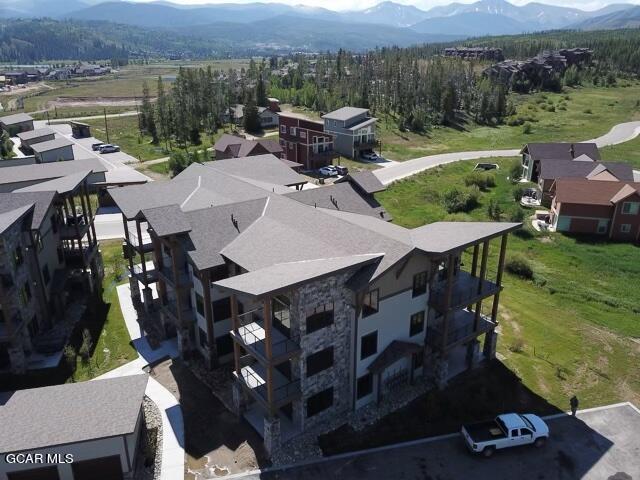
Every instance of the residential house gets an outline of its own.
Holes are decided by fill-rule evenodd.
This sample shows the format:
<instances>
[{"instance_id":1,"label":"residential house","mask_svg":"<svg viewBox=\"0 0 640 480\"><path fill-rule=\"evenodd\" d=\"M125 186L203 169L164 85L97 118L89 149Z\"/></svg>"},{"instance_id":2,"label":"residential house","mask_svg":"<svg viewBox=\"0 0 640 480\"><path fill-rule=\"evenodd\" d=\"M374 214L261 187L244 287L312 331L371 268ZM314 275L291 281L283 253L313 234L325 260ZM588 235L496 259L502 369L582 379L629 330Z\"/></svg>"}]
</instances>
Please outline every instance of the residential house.
<instances>
[{"instance_id":1,"label":"residential house","mask_svg":"<svg viewBox=\"0 0 640 480\"><path fill-rule=\"evenodd\" d=\"M18 133L17 136L19 138L21 150L28 155L34 154L30 145L50 141L55 139L55 132L47 127L45 127L29 131Z\"/></svg>"},{"instance_id":2,"label":"residential house","mask_svg":"<svg viewBox=\"0 0 640 480\"><path fill-rule=\"evenodd\" d=\"M13 159L6 161L0 163L0 192L11 192L29 186L62 178L85 171L90 172L87 178L87 183L92 187L106 182L107 168L100 159L94 157L86 159L74 160L62 162L53 162L40 164L35 162L31 164L15 166L3 166L4 164L12 161Z\"/></svg>"},{"instance_id":3,"label":"residential house","mask_svg":"<svg viewBox=\"0 0 640 480\"><path fill-rule=\"evenodd\" d=\"M333 136L325 132L323 123L311 120L302 115L282 111L279 115L279 127L280 145L283 151L282 158L302 165L303 170L314 170L330 164L337 155L334 149Z\"/></svg>"},{"instance_id":4,"label":"residential house","mask_svg":"<svg viewBox=\"0 0 640 480\"><path fill-rule=\"evenodd\" d=\"M16 136L18 133L30 131L34 130L33 119L30 115L22 113L0 117L0 127L10 135L8 136Z\"/></svg>"},{"instance_id":5,"label":"residential house","mask_svg":"<svg viewBox=\"0 0 640 480\"><path fill-rule=\"evenodd\" d=\"M266 163L250 157L192 165L168 182L118 189L112 195L122 211L128 252L131 290L135 303L140 300L139 282L145 286L144 303L151 310L159 303L161 327L167 336L177 335L181 355L191 358L202 357L210 367L233 359L235 407L263 437L269 453L302 432L360 408L388 400L408 384L429 380L440 386L478 362L495 356L499 300L508 234L522 225L517 223L443 222L409 230L381 219L380 207L352 199L359 191L355 181L336 184L328 195L321 186L315 199L288 189L294 173L274 157L268 169L255 171ZM488 260L491 241L500 239L495 274L488 277ZM158 300L154 300L149 284L157 282ZM464 252L470 253L465 269L461 260ZM362 178L361 186L370 190L372 185ZM152 252L153 266L147 261Z\"/></svg>"},{"instance_id":6,"label":"residential house","mask_svg":"<svg viewBox=\"0 0 640 480\"><path fill-rule=\"evenodd\" d=\"M278 127L278 118L277 111L272 110L271 108L263 107L258 107L258 115L260 123L261 128L265 129L274 128Z\"/></svg>"},{"instance_id":7,"label":"residential house","mask_svg":"<svg viewBox=\"0 0 640 480\"><path fill-rule=\"evenodd\" d=\"M333 142L335 151L344 156L350 158L359 158L363 153L370 152L378 145L376 138L376 125L377 119L369 116L369 109L350 107L344 107L322 116L324 123L324 131L333 135Z\"/></svg>"},{"instance_id":8,"label":"residential house","mask_svg":"<svg viewBox=\"0 0 640 480\"><path fill-rule=\"evenodd\" d=\"M634 242L640 242L640 183L621 181L600 181L584 178L582 179L557 179L553 187L554 198L551 208L551 226L557 231L572 233L601 235L617 241Z\"/></svg>"},{"instance_id":9,"label":"residential house","mask_svg":"<svg viewBox=\"0 0 640 480\"><path fill-rule=\"evenodd\" d=\"M279 99L273 97L269 97L268 99L267 97L268 104L267 108L272 111L272 112L277 113L281 111Z\"/></svg>"},{"instance_id":10,"label":"residential house","mask_svg":"<svg viewBox=\"0 0 640 480\"><path fill-rule=\"evenodd\" d=\"M134 478L134 471L141 471L143 434L146 428L143 412L143 402L148 376L144 374L35 388L0 393L0 423L3 427L0 431L0 480L26 479L113 480ZM13 462L10 455L19 453L36 458L38 454L43 461L25 462Z\"/></svg>"},{"instance_id":11,"label":"residential house","mask_svg":"<svg viewBox=\"0 0 640 480\"><path fill-rule=\"evenodd\" d=\"M44 163L64 161L74 160L73 142L65 138L62 137L51 140L30 145L30 148L34 151L36 162L39 163Z\"/></svg>"},{"instance_id":12,"label":"residential house","mask_svg":"<svg viewBox=\"0 0 640 480\"><path fill-rule=\"evenodd\" d=\"M282 149L276 141L266 139L254 140L248 140L243 137L229 134L223 134L216 142L214 146L214 158L218 160L223 159L244 157L267 154L271 154L280 158L282 155Z\"/></svg>"},{"instance_id":13,"label":"residential house","mask_svg":"<svg viewBox=\"0 0 640 480\"><path fill-rule=\"evenodd\" d=\"M576 178L574 179L586 178L591 180L612 181L634 181L634 175L632 167L628 164L622 163L573 160L542 159L539 163L539 167L538 184L542 193L542 203L547 206L551 204L553 197L552 189L554 182L558 179L563 179Z\"/></svg>"},{"instance_id":14,"label":"residential house","mask_svg":"<svg viewBox=\"0 0 640 480\"><path fill-rule=\"evenodd\" d=\"M90 125L88 124L76 121L71 121L70 123L72 132L72 136L77 139L86 138L91 137Z\"/></svg>"},{"instance_id":15,"label":"residential house","mask_svg":"<svg viewBox=\"0 0 640 480\"><path fill-rule=\"evenodd\" d=\"M12 85L20 85L28 83L27 71L9 71L3 73L7 82Z\"/></svg>"},{"instance_id":16,"label":"residential house","mask_svg":"<svg viewBox=\"0 0 640 480\"><path fill-rule=\"evenodd\" d=\"M592 162L600 160L600 155L596 143L530 143L525 145L521 151L523 172L521 177L525 180L537 183L540 171L540 161L544 159L560 161L574 160Z\"/></svg>"}]
</instances>

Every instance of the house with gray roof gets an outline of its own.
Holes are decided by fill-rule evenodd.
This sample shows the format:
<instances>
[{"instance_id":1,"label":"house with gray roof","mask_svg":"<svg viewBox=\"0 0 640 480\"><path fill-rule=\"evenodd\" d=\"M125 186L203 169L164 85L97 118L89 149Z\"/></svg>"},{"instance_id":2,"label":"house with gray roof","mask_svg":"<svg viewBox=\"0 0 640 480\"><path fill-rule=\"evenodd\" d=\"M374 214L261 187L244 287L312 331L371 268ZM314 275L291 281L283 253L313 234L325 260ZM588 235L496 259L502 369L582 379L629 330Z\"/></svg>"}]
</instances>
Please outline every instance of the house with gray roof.
<instances>
[{"instance_id":1,"label":"house with gray roof","mask_svg":"<svg viewBox=\"0 0 640 480\"><path fill-rule=\"evenodd\" d=\"M49 128L45 127L25 132L19 133L18 132L17 136L20 140L20 146L22 150L25 154L29 155L33 154L33 150L32 150L30 145L43 142L53 140L55 139L55 132Z\"/></svg>"},{"instance_id":2,"label":"house with gray roof","mask_svg":"<svg viewBox=\"0 0 640 480\"><path fill-rule=\"evenodd\" d=\"M379 144L376 138L376 118L369 116L369 109L350 107L343 107L322 116L324 123L324 131L333 136L333 149L342 155L349 158L359 158L363 153L370 152Z\"/></svg>"},{"instance_id":3,"label":"house with gray roof","mask_svg":"<svg viewBox=\"0 0 640 480\"><path fill-rule=\"evenodd\" d=\"M44 163L74 160L73 142L65 138L61 137L46 141L37 143L31 145L31 148L34 152L37 163Z\"/></svg>"},{"instance_id":4,"label":"house with gray roof","mask_svg":"<svg viewBox=\"0 0 640 480\"><path fill-rule=\"evenodd\" d=\"M5 131L11 136L15 136L19 133L34 130L33 118L25 113L19 113L0 117L0 129Z\"/></svg>"},{"instance_id":5,"label":"house with gray roof","mask_svg":"<svg viewBox=\"0 0 640 480\"><path fill-rule=\"evenodd\" d=\"M367 195L381 188L364 176L326 187L294 191L287 166L274 164L269 177L254 171L256 156L192 165L168 182L119 189L112 194L122 212L133 302L157 313L160 330L177 338L181 354L212 368L221 363L232 362L235 378L233 395L235 407L263 437L267 451L274 452L302 432L359 409L391 400L398 391L413 383L431 381L441 386L454 376L495 355L499 302L508 235L522 225L518 223L476 222L441 222L410 230L389 222L379 204L371 204ZM488 266L489 251L496 248L497 266L490 276ZM156 284L157 299L149 285Z\"/></svg>"},{"instance_id":6,"label":"house with gray roof","mask_svg":"<svg viewBox=\"0 0 640 480\"><path fill-rule=\"evenodd\" d=\"M0 478L66 479L73 480L91 479L100 480L131 479L142 461L141 436L144 430L143 401L148 378L145 374L59 385L0 393L0 423L3 427L0 431ZM12 454L40 455L43 461L29 462L11 462Z\"/></svg>"},{"instance_id":7,"label":"house with gray roof","mask_svg":"<svg viewBox=\"0 0 640 480\"><path fill-rule=\"evenodd\" d=\"M528 181L537 182L540 174L540 161L544 159L548 160L563 161L569 161L573 160L580 161L593 162L601 160L598 148L595 143L560 143L530 143L525 145L521 151L523 172L521 177Z\"/></svg>"},{"instance_id":8,"label":"house with gray roof","mask_svg":"<svg viewBox=\"0 0 640 480\"><path fill-rule=\"evenodd\" d=\"M243 137L230 134L223 134L216 142L214 146L214 154L216 160L244 157L259 155L272 154L280 158L282 154L282 149L278 142L266 139L254 140L248 140Z\"/></svg>"}]
</instances>

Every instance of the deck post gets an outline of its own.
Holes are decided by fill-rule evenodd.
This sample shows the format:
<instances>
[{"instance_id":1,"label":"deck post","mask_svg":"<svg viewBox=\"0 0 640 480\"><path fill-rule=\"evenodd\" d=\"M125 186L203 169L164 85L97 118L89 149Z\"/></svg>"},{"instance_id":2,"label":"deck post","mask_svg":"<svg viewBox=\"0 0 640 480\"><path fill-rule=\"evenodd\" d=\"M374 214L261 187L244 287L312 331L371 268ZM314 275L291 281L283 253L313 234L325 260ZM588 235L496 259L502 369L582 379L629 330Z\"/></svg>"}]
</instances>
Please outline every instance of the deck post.
<instances>
[{"instance_id":1,"label":"deck post","mask_svg":"<svg viewBox=\"0 0 640 480\"><path fill-rule=\"evenodd\" d=\"M482 294L483 288L483 283L485 280L487 267L487 263L489 250L489 240L487 240L483 243L482 252L482 257L480 271L480 275L478 281L478 289L477 291L478 295ZM478 331L481 312L482 304L482 298L476 304L475 310L474 325L474 332Z\"/></svg>"},{"instance_id":2,"label":"deck post","mask_svg":"<svg viewBox=\"0 0 640 480\"><path fill-rule=\"evenodd\" d=\"M272 312L271 297L264 298L263 309L264 324L265 336L265 345L267 365L266 364L267 382L267 399L269 407L269 412L272 417L274 414L273 382L273 366L272 359L273 355L272 346Z\"/></svg>"},{"instance_id":3,"label":"deck post","mask_svg":"<svg viewBox=\"0 0 640 480\"><path fill-rule=\"evenodd\" d=\"M501 246L499 257L498 268L496 278L496 282L498 289L495 295L494 295L492 308L491 319L494 324L497 324L497 318L499 302L500 294L502 286L501 284L504 267L508 234L504 234L502 237Z\"/></svg>"},{"instance_id":4,"label":"deck post","mask_svg":"<svg viewBox=\"0 0 640 480\"><path fill-rule=\"evenodd\" d=\"M141 230L140 221L137 217L135 220L138 239L138 244L137 249L140 253L143 276L145 280L145 287L147 284L147 278L146 261L142 244L142 235Z\"/></svg>"},{"instance_id":5,"label":"deck post","mask_svg":"<svg viewBox=\"0 0 640 480\"><path fill-rule=\"evenodd\" d=\"M238 310L238 306L236 294L231 294L231 305L232 327L237 339L239 337L239 329ZM236 374L239 378L241 374L240 363L240 347L236 341L233 342L234 350L234 365Z\"/></svg>"},{"instance_id":6,"label":"deck post","mask_svg":"<svg viewBox=\"0 0 640 480\"><path fill-rule=\"evenodd\" d=\"M447 265L447 283L445 295L445 301L444 310L445 310L442 329L442 351L444 352L446 349L448 337L448 331L451 312L450 310L453 287L453 275L455 263L454 253L451 253L448 258Z\"/></svg>"},{"instance_id":7,"label":"deck post","mask_svg":"<svg viewBox=\"0 0 640 480\"><path fill-rule=\"evenodd\" d=\"M213 368L217 363L217 355L215 342L214 329L213 316L211 300L211 291L210 270L205 270L201 272L200 279L203 291L204 311L207 328L207 339L209 356L208 363L209 368Z\"/></svg>"},{"instance_id":8,"label":"deck post","mask_svg":"<svg viewBox=\"0 0 640 480\"><path fill-rule=\"evenodd\" d=\"M474 245L472 263L471 275L472 277L476 277L477 273L477 268L479 253L479 244L475 244L477 245Z\"/></svg>"}]
</instances>

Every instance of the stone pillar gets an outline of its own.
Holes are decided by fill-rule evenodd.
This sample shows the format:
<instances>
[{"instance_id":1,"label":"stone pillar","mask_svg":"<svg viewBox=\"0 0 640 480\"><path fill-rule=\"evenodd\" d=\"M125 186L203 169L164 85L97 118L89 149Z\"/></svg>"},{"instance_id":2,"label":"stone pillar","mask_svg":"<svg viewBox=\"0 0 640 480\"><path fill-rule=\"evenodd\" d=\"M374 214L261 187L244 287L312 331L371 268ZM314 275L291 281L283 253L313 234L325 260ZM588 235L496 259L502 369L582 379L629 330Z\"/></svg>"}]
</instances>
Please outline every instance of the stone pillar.
<instances>
[{"instance_id":1,"label":"stone pillar","mask_svg":"<svg viewBox=\"0 0 640 480\"><path fill-rule=\"evenodd\" d=\"M147 313L151 313L154 309L153 296L152 289L148 286L143 289L143 294L144 308Z\"/></svg>"},{"instance_id":2,"label":"stone pillar","mask_svg":"<svg viewBox=\"0 0 640 480\"><path fill-rule=\"evenodd\" d=\"M305 419L303 404L303 400L294 400L292 403L292 408L293 412L292 417L294 425L302 432L304 431Z\"/></svg>"},{"instance_id":3,"label":"stone pillar","mask_svg":"<svg viewBox=\"0 0 640 480\"><path fill-rule=\"evenodd\" d=\"M466 357L466 361L468 369L472 369L475 363L478 354L479 348L479 343L477 340L473 340L467 344L467 348Z\"/></svg>"},{"instance_id":4,"label":"stone pillar","mask_svg":"<svg viewBox=\"0 0 640 480\"><path fill-rule=\"evenodd\" d=\"M26 373L27 367L27 359L25 353L23 342L23 335L19 334L16 337L16 338L8 348L8 353L10 361L11 368L11 372L15 374L22 374Z\"/></svg>"},{"instance_id":5,"label":"stone pillar","mask_svg":"<svg viewBox=\"0 0 640 480\"><path fill-rule=\"evenodd\" d=\"M269 456L273 455L273 454L279 450L280 446L280 419L276 416L272 417L264 417L264 442L265 448Z\"/></svg>"},{"instance_id":6,"label":"stone pillar","mask_svg":"<svg viewBox=\"0 0 640 480\"><path fill-rule=\"evenodd\" d=\"M486 360L493 360L496 356L496 351L498 338L498 334L495 330L491 330L486 332L483 350L483 354Z\"/></svg>"},{"instance_id":7,"label":"stone pillar","mask_svg":"<svg viewBox=\"0 0 640 480\"><path fill-rule=\"evenodd\" d=\"M448 361L444 358L439 358L436 360L435 371L435 382L438 389L442 389L447 386L448 380Z\"/></svg>"},{"instance_id":8,"label":"stone pillar","mask_svg":"<svg viewBox=\"0 0 640 480\"><path fill-rule=\"evenodd\" d=\"M130 275L129 279L131 295L134 305L139 304L141 296L140 291L138 279L134 276Z\"/></svg>"},{"instance_id":9,"label":"stone pillar","mask_svg":"<svg viewBox=\"0 0 640 480\"><path fill-rule=\"evenodd\" d=\"M246 400L244 392L241 385L236 380L232 385L232 390L234 410L235 414L240 418L246 409Z\"/></svg>"},{"instance_id":10,"label":"stone pillar","mask_svg":"<svg viewBox=\"0 0 640 480\"><path fill-rule=\"evenodd\" d=\"M176 325L177 341L179 354L182 359L187 359L190 351L190 346L189 329L180 325Z\"/></svg>"}]
</instances>

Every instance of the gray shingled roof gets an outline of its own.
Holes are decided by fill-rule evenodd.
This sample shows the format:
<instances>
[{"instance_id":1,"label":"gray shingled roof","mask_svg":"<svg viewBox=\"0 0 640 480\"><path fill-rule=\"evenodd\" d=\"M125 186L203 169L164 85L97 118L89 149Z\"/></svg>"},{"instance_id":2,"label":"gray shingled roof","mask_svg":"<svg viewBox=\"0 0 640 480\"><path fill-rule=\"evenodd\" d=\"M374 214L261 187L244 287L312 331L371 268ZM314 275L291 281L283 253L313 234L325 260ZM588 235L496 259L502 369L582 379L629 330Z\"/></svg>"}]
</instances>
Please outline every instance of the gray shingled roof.
<instances>
[{"instance_id":1,"label":"gray shingled roof","mask_svg":"<svg viewBox=\"0 0 640 480\"><path fill-rule=\"evenodd\" d=\"M34 192L53 191L62 194L74 191L91 173L91 171L82 171L75 173L43 182L19 189L15 190L15 192Z\"/></svg>"},{"instance_id":2,"label":"gray shingled roof","mask_svg":"<svg viewBox=\"0 0 640 480\"><path fill-rule=\"evenodd\" d=\"M23 390L0 394L0 452L10 452L23 451L132 433L137 423L147 382L147 374L129 376Z\"/></svg>"},{"instance_id":3,"label":"gray shingled roof","mask_svg":"<svg viewBox=\"0 0 640 480\"><path fill-rule=\"evenodd\" d=\"M204 163L203 165L234 176L282 186L286 186L306 183L306 179L282 163L283 162L272 154L265 154L241 158L227 159Z\"/></svg>"},{"instance_id":4,"label":"gray shingled roof","mask_svg":"<svg viewBox=\"0 0 640 480\"><path fill-rule=\"evenodd\" d=\"M585 155L594 160L600 160L600 156L598 148L595 143L529 143L523 148L523 152L527 151L534 160L548 159L561 160L572 160L580 156Z\"/></svg>"},{"instance_id":5,"label":"gray shingled roof","mask_svg":"<svg viewBox=\"0 0 640 480\"><path fill-rule=\"evenodd\" d=\"M368 126L377 122L377 118L373 117L370 117L365 120L357 124L348 127L349 130L354 131Z\"/></svg>"},{"instance_id":6,"label":"gray shingled roof","mask_svg":"<svg viewBox=\"0 0 640 480\"><path fill-rule=\"evenodd\" d=\"M83 171L90 170L95 173L107 172L107 168L99 159L94 157L94 158L72 160L59 162L52 162L10 167L0 167L0 184L6 184L30 181L54 179Z\"/></svg>"},{"instance_id":7,"label":"gray shingled roof","mask_svg":"<svg viewBox=\"0 0 640 480\"><path fill-rule=\"evenodd\" d=\"M521 227L522 223L492 222L436 222L412 230L411 233L412 240L415 246L426 253L438 254L460 249L467 247L479 239L489 239L517 229Z\"/></svg>"},{"instance_id":8,"label":"gray shingled roof","mask_svg":"<svg viewBox=\"0 0 640 480\"><path fill-rule=\"evenodd\" d=\"M4 214L22 207L35 206L32 221L32 229L38 229L41 225L56 196L55 191L44 191L42 192L18 193L14 192L8 193L0 193L0 214Z\"/></svg>"},{"instance_id":9,"label":"gray shingled roof","mask_svg":"<svg viewBox=\"0 0 640 480\"><path fill-rule=\"evenodd\" d=\"M158 236L166 236L189 232L191 227L179 205L173 204L172 205L162 206L143 210L142 212L148 223Z\"/></svg>"},{"instance_id":10,"label":"gray shingled roof","mask_svg":"<svg viewBox=\"0 0 640 480\"><path fill-rule=\"evenodd\" d=\"M589 162L566 160L561 161L550 159L544 159L540 161L540 178L545 179L570 178L585 178L593 172L598 167L607 169L618 179L626 181L633 181L633 169L629 164L608 162Z\"/></svg>"},{"instance_id":11,"label":"gray shingled roof","mask_svg":"<svg viewBox=\"0 0 640 480\"><path fill-rule=\"evenodd\" d=\"M24 113L17 113L19 114L7 115L9 116L0 117L0 123L7 125L7 126L30 121L34 121L32 117Z\"/></svg>"},{"instance_id":12,"label":"gray shingled roof","mask_svg":"<svg viewBox=\"0 0 640 480\"><path fill-rule=\"evenodd\" d=\"M370 215L388 222L391 218L384 208L373 198L366 198L361 195L351 183L346 182L344 183L338 183L328 186L298 191L287 194L288 198L292 198L297 201L314 207L356 213L364 215Z\"/></svg>"},{"instance_id":13,"label":"gray shingled roof","mask_svg":"<svg viewBox=\"0 0 640 480\"><path fill-rule=\"evenodd\" d=\"M214 285L237 292L244 293L257 297L275 293L302 283L312 280L350 268L364 265L384 256L380 254L368 254L343 257L327 258L277 264L215 282Z\"/></svg>"},{"instance_id":14,"label":"gray shingled roof","mask_svg":"<svg viewBox=\"0 0 640 480\"><path fill-rule=\"evenodd\" d=\"M20 219L34 208L33 204L28 205L24 205L8 211L0 213L0 234L3 233ZM0 418L1 421L1 415Z\"/></svg>"},{"instance_id":15,"label":"gray shingled roof","mask_svg":"<svg viewBox=\"0 0 640 480\"><path fill-rule=\"evenodd\" d=\"M73 142L63 137L56 139L38 143L31 145L32 150L37 153L41 153L54 150L65 147L69 146L73 146Z\"/></svg>"},{"instance_id":16,"label":"gray shingled roof","mask_svg":"<svg viewBox=\"0 0 640 480\"><path fill-rule=\"evenodd\" d=\"M368 194L371 194L386 190L386 186L370 171L362 171L358 172L350 173L334 182L336 183L351 182L355 184Z\"/></svg>"},{"instance_id":17,"label":"gray shingled roof","mask_svg":"<svg viewBox=\"0 0 640 480\"><path fill-rule=\"evenodd\" d=\"M17 136L22 141L32 140L33 139L56 134L53 130L47 127L43 127L45 128L41 128L25 132L18 133Z\"/></svg>"},{"instance_id":18,"label":"gray shingled roof","mask_svg":"<svg viewBox=\"0 0 640 480\"><path fill-rule=\"evenodd\" d=\"M322 116L323 119L329 119L334 120L345 121L350 119L360 114L368 112L368 109L359 108L353 107L344 107L328 113Z\"/></svg>"}]
</instances>

